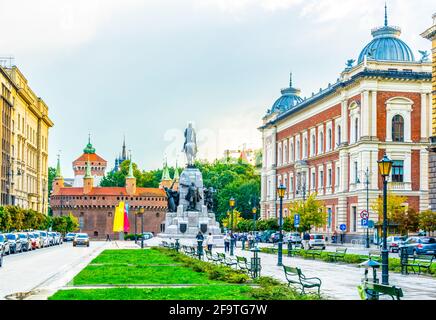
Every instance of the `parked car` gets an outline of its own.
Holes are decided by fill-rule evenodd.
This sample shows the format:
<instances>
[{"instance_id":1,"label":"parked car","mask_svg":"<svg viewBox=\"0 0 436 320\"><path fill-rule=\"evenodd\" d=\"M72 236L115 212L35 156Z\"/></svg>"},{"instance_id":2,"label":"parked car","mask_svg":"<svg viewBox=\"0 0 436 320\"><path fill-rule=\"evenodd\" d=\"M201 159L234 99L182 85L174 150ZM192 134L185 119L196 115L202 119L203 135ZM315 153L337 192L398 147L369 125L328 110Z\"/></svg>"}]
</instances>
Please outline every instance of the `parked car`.
<instances>
[{"instance_id":1,"label":"parked car","mask_svg":"<svg viewBox=\"0 0 436 320\"><path fill-rule=\"evenodd\" d=\"M31 233L33 234L35 241L36 239L36 248L39 249L43 247L43 240L39 232L35 232L35 231Z\"/></svg>"},{"instance_id":2,"label":"parked car","mask_svg":"<svg viewBox=\"0 0 436 320\"><path fill-rule=\"evenodd\" d=\"M38 231L39 234L41 239L42 247L42 248L50 246L49 245L49 240L47 232L43 231Z\"/></svg>"},{"instance_id":3,"label":"parked car","mask_svg":"<svg viewBox=\"0 0 436 320\"><path fill-rule=\"evenodd\" d=\"M10 244L10 252L13 253L22 252L23 250L21 243L21 242L18 235L14 233L7 233L6 236Z\"/></svg>"},{"instance_id":4,"label":"parked car","mask_svg":"<svg viewBox=\"0 0 436 320\"><path fill-rule=\"evenodd\" d=\"M143 234L144 240L145 240L153 238L153 234L150 232L144 232Z\"/></svg>"},{"instance_id":5,"label":"parked car","mask_svg":"<svg viewBox=\"0 0 436 320\"><path fill-rule=\"evenodd\" d=\"M27 233L18 233L18 241L22 242L21 243L22 250L27 251L31 250L31 241L29 239L29 235L28 237Z\"/></svg>"},{"instance_id":6,"label":"parked car","mask_svg":"<svg viewBox=\"0 0 436 320\"><path fill-rule=\"evenodd\" d=\"M89 247L89 236L85 233L77 233L73 241L73 245L74 247L78 245L87 245L85 246Z\"/></svg>"},{"instance_id":7,"label":"parked car","mask_svg":"<svg viewBox=\"0 0 436 320\"><path fill-rule=\"evenodd\" d=\"M75 233L69 232L71 233L67 233L64 238L65 243L66 242L71 241L73 241L76 234L77 233Z\"/></svg>"},{"instance_id":8,"label":"parked car","mask_svg":"<svg viewBox=\"0 0 436 320\"><path fill-rule=\"evenodd\" d=\"M0 234L0 249L3 248L3 253L9 255L10 253L10 244L5 234Z\"/></svg>"},{"instance_id":9,"label":"parked car","mask_svg":"<svg viewBox=\"0 0 436 320\"><path fill-rule=\"evenodd\" d=\"M53 240L52 241L52 245L59 245L60 243L60 238L61 238L59 233L55 232L49 232L49 233Z\"/></svg>"},{"instance_id":10,"label":"parked car","mask_svg":"<svg viewBox=\"0 0 436 320\"><path fill-rule=\"evenodd\" d=\"M388 237L387 238L387 247L389 251L393 253L395 252L399 252L399 248L404 242L406 240L404 236L390 236ZM380 248L382 248L382 242L380 245Z\"/></svg>"},{"instance_id":11,"label":"parked car","mask_svg":"<svg viewBox=\"0 0 436 320\"><path fill-rule=\"evenodd\" d=\"M289 240L294 244L301 244L302 241L300 233L296 232L291 232L286 235L284 239L285 242L289 242Z\"/></svg>"},{"instance_id":12,"label":"parked car","mask_svg":"<svg viewBox=\"0 0 436 320\"><path fill-rule=\"evenodd\" d=\"M326 248L326 244L324 236L320 234L310 234L310 239L308 245L310 250L311 249L317 247L322 247L320 248L324 250Z\"/></svg>"},{"instance_id":13,"label":"parked car","mask_svg":"<svg viewBox=\"0 0 436 320\"><path fill-rule=\"evenodd\" d=\"M410 237L405 241L403 245L400 245L400 248L405 247L407 251L406 252L410 255L436 255L436 238L432 237L421 237L413 236L415 237Z\"/></svg>"},{"instance_id":14,"label":"parked car","mask_svg":"<svg viewBox=\"0 0 436 320\"><path fill-rule=\"evenodd\" d=\"M29 241L31 245L31 249L34 250L38 248L39 240L36 235L32 232L28 232L27 234L29 238Z\"/></svg>"}]
</instances>

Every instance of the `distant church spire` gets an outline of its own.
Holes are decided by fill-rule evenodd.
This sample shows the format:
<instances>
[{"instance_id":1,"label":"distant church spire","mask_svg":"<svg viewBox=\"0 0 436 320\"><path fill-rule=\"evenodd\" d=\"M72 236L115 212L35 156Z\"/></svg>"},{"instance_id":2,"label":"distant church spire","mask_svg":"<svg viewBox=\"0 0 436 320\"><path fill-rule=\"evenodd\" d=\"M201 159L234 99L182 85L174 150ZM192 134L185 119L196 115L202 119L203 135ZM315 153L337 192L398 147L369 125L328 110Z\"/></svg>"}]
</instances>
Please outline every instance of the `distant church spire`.
<instances>
[{"instance_id":1,"label":"distant church spire","mask_svg":"<svg viewBox=\"0 0 436 320\"><path fill-rule=\"evenodd\" d=\"M58 154L57 157L57 163L56 174L56 178L60 178L62 177L61 173L60 158L60 154Z\"/></svg>"},{"instance_id":2,"label":"distant church spire","mask_svg":"<svg viewBox=\"0 0 436 320\"><path fill-rule=\"evenodd\" d=\"M388 22L387 9L387 4L385 1L385 13L384 26L388 26Z\"/></svg>"},{"instance_id":3,"label":"distant church spire","mask_svg":"<svg viewBox=\"0 0 436 320\"><path fill-rule=\"evenodd\" d=\"M125 140L125 134L124 137L123 141L122 154L122 159L125 160L127 159L126 147Z\"/></svg>"},{"instance_id":4,"label":"distant church spire","mask_svg":"<svg viewBox=\"0 0 436 320\"><path fill-rule=\"evenodd\" d=\"M290 72L290 78L289 87L292 87L292 72Z\"/></svg>"}]
</instances>

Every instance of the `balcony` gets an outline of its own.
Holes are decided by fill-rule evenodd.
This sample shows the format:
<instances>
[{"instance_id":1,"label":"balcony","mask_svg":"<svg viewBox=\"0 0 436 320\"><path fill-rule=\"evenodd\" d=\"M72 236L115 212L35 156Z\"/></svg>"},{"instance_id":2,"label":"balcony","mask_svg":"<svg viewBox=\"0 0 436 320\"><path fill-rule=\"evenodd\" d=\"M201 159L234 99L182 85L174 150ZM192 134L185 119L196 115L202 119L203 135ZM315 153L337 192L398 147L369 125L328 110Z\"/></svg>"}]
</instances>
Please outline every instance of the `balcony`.
<instances>
[{"instance_id":1,"label":"balcony","mask_svg":"<svg viewBox=\"0 0 436 320\"><path fill-rule=\"evenodd\" d=\"M388 189L390 190L397 191L406 190L410 191L412 189L411 182L388 182Z\"/></svg>"}]
</instances>

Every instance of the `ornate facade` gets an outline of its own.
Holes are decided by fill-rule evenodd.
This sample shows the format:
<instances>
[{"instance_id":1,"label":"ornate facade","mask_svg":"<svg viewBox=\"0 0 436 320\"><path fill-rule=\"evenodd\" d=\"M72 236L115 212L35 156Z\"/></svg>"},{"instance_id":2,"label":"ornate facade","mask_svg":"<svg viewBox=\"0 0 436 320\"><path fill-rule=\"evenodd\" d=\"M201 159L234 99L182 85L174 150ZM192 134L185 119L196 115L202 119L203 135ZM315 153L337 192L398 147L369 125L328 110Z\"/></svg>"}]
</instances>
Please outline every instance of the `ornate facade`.
<instances>
[{"instance_id":1,"label":"ornate facade","mask_svg":"<svg viewBox=\"0 0 436 320\"><path fill-rule=\"evenodd\" d=\"M300 98L298 89L292 87L282 90L282 95L264 117L261 129L263 140L263 162L261 186L261 214L263 218L278 217L278 199L275 188L282 183L287 189L284 201L284 216L288 214L287 204L294 200L301 199L311 193L316 193L318 198L325 202L329 218L325 227L317 231L329 233L339 230L340 224L346 224L347 238L358 237L365 231L360 222L360 212L367 208L366 189L366 171L368 170L370 220L378 221L377 213L371 211L371 206L382 193L382 181L378 171L377 161L386 153L394 162L389 189L396 194L408 197L405 205L421 211L429 207L427 166L429 139L431 135L431 63L424 60L415 60L412 50L400 38L401 28L388 26L386 15L384 26L372 30L373 39L362 51L355 66L350 59L337 81L308 98Z\"/></svg>"}]
</instances>

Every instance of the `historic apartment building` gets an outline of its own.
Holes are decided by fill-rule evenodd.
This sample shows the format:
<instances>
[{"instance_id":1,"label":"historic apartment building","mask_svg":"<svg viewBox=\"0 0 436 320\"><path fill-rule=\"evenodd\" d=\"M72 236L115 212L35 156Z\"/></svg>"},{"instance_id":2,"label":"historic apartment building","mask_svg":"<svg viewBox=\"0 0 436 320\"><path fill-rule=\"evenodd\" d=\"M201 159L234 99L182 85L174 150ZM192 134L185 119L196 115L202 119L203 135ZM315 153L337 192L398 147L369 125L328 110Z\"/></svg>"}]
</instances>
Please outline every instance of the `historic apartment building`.
<instances>
[{"instance_id":1,"label":"historic apartment building","mask_svg":"<svg viewBox=\"0 0 436 320\"><path fill-rule=\"evenodd\" d=\"M387 25L387 14L384 26L372 30L373 40L363 48L355 65L353 60L347 62L347 66L335 83L306 99L300 98L300 90L290 87L282 90L282 95L274 104L263 119L263 125L260 129L263 136L263 164L261 182L261 217L278 217L279 201L276 191L277 185L284 184L287 189L284 201L284 216L288 214L287 204L315 192L326 205L330 223L318 231L329 233L339 230L339 224L347 224L347 238L358 237L365 229L360 226L360 212L367 208L365 170L369 171L369 196L370 220L378 221L377 213L371 211L371 206L382 193L382 179L378 172L377 161L386 153L394 162L388 187L391 192L408 197L406 205L419 211L428 209L429 204L428 187L428 149L432 126L431 91L431 63L424 58L416 60L409 46L400 39L401 29Z\"/></svg>"},{"instance_id":2,"label":"historic apartment building","mask_svg":"<svg viewBox=\"0 0 436 320\"><path fill-rule=\"evenodd\" d=\"M50 201L54 216L59 216L71 214L78 218L81 232L87 233L92 238L105 238L108 233L114 239L113 223L115 208L121 200L129 205L130 234L135 232L135 215L137 215L136 224L137 232L141 232L141 214L143 214L144 226L144 232L152 232L156 234L162 231L167 209L167 200L165 191L158 188L141 188L136 186L136 179L133 175L133 170L131 162L126 182L125 187L101 187L95 184L94 175L98 173L102 164L100 157L95 154L95 150L89 142L85 150L83 157L87 158L82 182L80 187L65 187L60 168L60 162L58 158L56 176L53 183L53 190ZM78 166L76 160L73 165ZM80 167L78 173L82 173ZM92 167L95 171L93 175Z\"/></svg>"},{"instance_id":3,"label":"historic apartment building","mask_svg":"<svg viewBox=\"0 0 436 320\"><path fill-rule=\"evenodd\" d=\"M1 98L0 105L2 109L1 116L2 129L1 134L2 147L1 160L1 205L17 205L23 208L30 208L47 214L48 204L48 143L49 129L54 125L48 115L48 108L44 101L33 92L24 76L16 66L6 67L0 66Z\"/></svg>"},{"instance_id":4,"label":"historic apartment building","mask_svg":"<svg viewBox=\"0 0 436 320\"><path fill-rule=\"evenodd\" d=\"M433 21L433 25L428 29L420 35L432 42L432 97L433 95L432 104L432 129L431 144L429 148L429 192L430 204L431 210L436 211L436 13L432 15Z\"/></svg>"}]
</instances>

